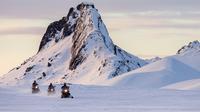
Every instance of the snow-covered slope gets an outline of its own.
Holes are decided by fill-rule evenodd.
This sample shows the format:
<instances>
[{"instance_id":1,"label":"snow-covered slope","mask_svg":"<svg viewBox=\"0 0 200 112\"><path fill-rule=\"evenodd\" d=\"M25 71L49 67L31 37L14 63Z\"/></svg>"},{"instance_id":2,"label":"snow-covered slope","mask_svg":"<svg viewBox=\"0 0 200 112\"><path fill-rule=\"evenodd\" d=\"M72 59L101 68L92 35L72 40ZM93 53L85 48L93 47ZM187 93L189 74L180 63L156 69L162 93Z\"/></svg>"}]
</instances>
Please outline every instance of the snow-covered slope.
<instances>
[{"instance_id":1,"label":"snow-covered slope","mask_svg":"<svg viewBox=\"0 0 200 112\"><path fill-rule=\"evenodd\" d=\"M199 75L200 75L200 45L199 41L193 41L195 42L191 42L186 46L182 47L178 52L177 59L183 62L183 63L188 65L194 69L197 70ZM168 89L172 89L185 90L196 89L200 89L200 78L197 78L193 79L180 82L175 83L162 88Z\"/></svg>"},{"instance_id":2,"label":"snow-covered slope","mask_svg":"<svg viewBox=\"0 0 200 112\"><path fill-rule=\"evenodd\" d=\"M200 45L199 41L194 41L192 42L191 42L187 45L183 47L179 50L178 49L177 55L177 59L178 59L184 63L190 66L199 71L200 71Z\"/></svg>"},{"instance_id":3,"label":"snow-covered slope","mask_svg":"<svg viewBox=\"0 0 200 112\"><path fill-rule=\"evenodd\" d=\"M139 69L135 70L113 79L107 84L109 85L114 85L129 86L137 88L161 88L174 89L180 89L185 87L186 88L191 89L200 88L199 84L200 84L199 80L200 78L200 57L199 46L195 44L192 48L186 49L180 53L180 49L178 54L173 56L167 57L159 61L157 61L151 64L149 64ZM199 43L196 41L189 43L189 47L191 43ZM169 86L169 85L173 85L174 86ZM182 83L180 82L185 81ZM177 83L178 85L175 84Z\"/></svg>"},{"instance_id":4,"label":"snow-covered slope","mask_svg":"<svg viewBox=\"0 0 200 112\"><path fill-rule=\"evenodd\" d=\"M196 41L191 42L187 45L183 46L182 48L178 50L177 54L180 55L190 55L195 53L195 54L200 52L200 43L197 39Z\"/></svg>"},{"instance_id":5,"label":"snow-covered slope","mask_svg":"<svg viewBox=\"0 0 200 112\"><path fill-rule=\"evenodd\" d=\"M164 89L168 89L183 90L200 90L200 78L195 79L189 80L188 80L175 83L174 84L168 85L164 87L162 88Z\"/></svg>"},{"instance_id":6,"label":"snow-covered slope","mask_svg":"<svg viewBox=\"0 0 200 112\"><path fill-rule=\"evenodd\" d=\"M83 2L75 8L70 8L68 15L60 20L54 22L49 25L46 32L43 37L37 54L26 61L18 67L15 68L7 74L2 77L1 82L11 83L29 83L33 81L33 80L37 80L45 84L51 82L55 83L70 82L84 84L100 84L109 79L127 72L141 67L147 63L143 60L126 52L117 46L113 44L111 39L98 11L93 4Z\"/></svg>"},{"instance_id":7,"label":"snow-covered slope","mask_svg":"<svg viewBox=\"0 0 200 112\"><path fill-rule=\"evenodd\" d=\"M136 88L161 88L170 84L176 83L182 81L189 80L193 79L200 78L200 76L199 71L186 64L185 64L174 57L169 57L148 65L140 69L133 71L121 76L117 77L110 82L114 85L120 85L133 86Z\"/></svg>"}]
</instances>

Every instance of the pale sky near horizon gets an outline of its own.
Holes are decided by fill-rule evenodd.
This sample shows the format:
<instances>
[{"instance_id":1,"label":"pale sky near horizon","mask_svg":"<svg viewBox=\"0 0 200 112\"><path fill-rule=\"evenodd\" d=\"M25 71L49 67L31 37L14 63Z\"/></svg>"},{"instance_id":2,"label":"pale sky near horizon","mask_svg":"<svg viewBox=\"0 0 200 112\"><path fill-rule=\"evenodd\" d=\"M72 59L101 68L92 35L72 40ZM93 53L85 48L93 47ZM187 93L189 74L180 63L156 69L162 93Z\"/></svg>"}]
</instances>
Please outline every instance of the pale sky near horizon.
<instances>
[{"instance_id":1,"label":"pale sky near horizon","mask_svg":"<svg viewBox=\"0 0 200 112\"><path fill-rule=\"evenodd\" d=\"M163 57L171 55L174 55L179 48L193 40L200 40L200 0L89 0L94 2L95 5L102 17L104 22L106 25L112 39L118 46L135 55L144 58L149 58L157 56ZM83 0L0 0L0 5L0 74L4 74L14 67L21 64L26 59L36 54L41 39L48 25L52 22L60 19L64 16L66 16L70 7L75 6Z\"/></svg>"}]
</instances>

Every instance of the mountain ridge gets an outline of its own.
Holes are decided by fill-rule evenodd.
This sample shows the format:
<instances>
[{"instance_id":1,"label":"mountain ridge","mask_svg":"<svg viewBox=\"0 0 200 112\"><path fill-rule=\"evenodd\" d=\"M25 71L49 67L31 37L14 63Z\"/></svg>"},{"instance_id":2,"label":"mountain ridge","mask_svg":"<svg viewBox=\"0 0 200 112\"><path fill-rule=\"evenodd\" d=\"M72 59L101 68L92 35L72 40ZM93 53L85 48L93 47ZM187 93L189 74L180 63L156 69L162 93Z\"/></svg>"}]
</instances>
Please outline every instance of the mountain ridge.
<instances>
[{"instance_id":1,"label":"mountain ridge","mask_svg":"<svg viewBox=\"0 0 200 112\"><path fill-rule=\"evenodd\" d=\"M107 82L107 85L120 86L128 86L139 89L144 88L151 88L170 89L185 90L189 90L198 89L200 88L199 83L200 85L200 61L199 42L197 41L193 41L188 44L181 48L184 51L177 50L181 53L179 53L175 55L166 57L154 62L147 65L143 67L124 74L120 76L116 77L111 80Z\"/></svg>"},{"instance_id":2,"label":"mountain ridge","mask_svg":"<svg viewBox=\"0 0 200 112\"><path fill-rule=\"evenodd\" d=\"M183 46L182 48L177 51L177 54L182 55L186 55L192 53L196 53L200 52L200 42L198 40L194 40L196 41L191 42L187 45Z\"/></svg>"}]
</instances>

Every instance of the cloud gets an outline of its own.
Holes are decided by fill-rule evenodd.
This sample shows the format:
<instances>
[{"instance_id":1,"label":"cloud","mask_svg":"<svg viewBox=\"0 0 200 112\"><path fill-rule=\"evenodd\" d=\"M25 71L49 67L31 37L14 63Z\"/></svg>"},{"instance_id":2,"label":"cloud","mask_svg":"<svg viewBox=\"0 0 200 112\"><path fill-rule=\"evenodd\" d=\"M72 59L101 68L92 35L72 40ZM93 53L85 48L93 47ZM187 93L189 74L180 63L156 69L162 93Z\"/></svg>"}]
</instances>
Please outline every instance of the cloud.
<instances>
[{"instance_id":1,"label":"cloud","mask_svg":"<svg viewBox=\"0 0 200 112\"><path fill-rule=\"evenodd\" d=\"M99 10L106 25L111 32L116 32L124 30L128 30L131 31L141 29L145 30L152 31L160 29L164 30L167 29L167 30L172 29L178 31L183 31L183 29L187 29L187 31L194 29L196 32L200 27L200 21L199 23L200 15L200 8L198 5L200 1L196 0L135 0L117 0L119 1L113 0L88 0L94 2L96 6ZM57 1L53 0L1 0L0 3L1 10L0 11L1 15L0 16L1 19L0 24L1 24L0 28L0 35L15 34L24 34L22 33L29 34L27 33L34 34L43 34L49 23L59 19L63 16L67 15L68 10L71 6L75 6L83 0L61 0ZM5 21L1 22L3 17ZM13 8L8 8L8 6ZM4 29L3 32L1 29Z\"/></svg>"},{"instance_id":2,"label":"cloud","mask_svg":"<svg viewBox=\"0 0 200 112\"><path fill-rule=\"evenodd\" d=\"M41 38L44 33L45 33L45 29L47 28L41 27L28 27L24 28L25 27L21 28L12 28L5 30L0 30L0 36L13 35L41 35Z\"/></svg>"},{"instance_id":3,"label":"cloud","mask_svg":"<svg viewBox=\"0 0 200 112\"><path fill-rule=\"evenodd\" d=\"M60 18L65 15L67 15L68 11L70 7L75 6L83 0L58 0L60 1L52 0L1 0L0 3L1 10L0 11L1 14L0 17L9 18L7 17L14 18L35 18L56 19ZM193 12L195 11L199 11L200 9L199 5L200 1L198 0L85 0L88 1L93 1L99 11L105 13L127 13L136 12L157 11L172 11L170 12L177 11L182 12L189 11Z\"/></svg>"},{"instance_id":4,"label":"cloud","mask_svg":"<svg viewBox=\"0 0 200 112\"><path fill-rule=\"evenodd\" d=\"M17 18L38 19L50 19L54 18L53 19L57 18L57 16L59 16L58 18L63 17L61 16L67 15L68 9L69 9L69 5L72 5L72 2L69 2L69 0L58 0L60 1L52 0L1 0L0 3L1 10L0 11L1 15L0 16L2 18Z\"/></svg>"},{"instance_id":5,"label":"cloud","mask_svg":"<svg viewBox=\"0 0 200 112\"><path fill-rule=\"evenodd\" d=\"M127 29L158 29L162 28L181 29L200 29L200 21L198 19L194 18L178 18L174 17L164 18L144 17L126 16L120 16L118 17L104 17L104 20L107 25L108 28L111 29L118 29L116 30L122 29L126 30Z\"/></svg>"}]
</instances>

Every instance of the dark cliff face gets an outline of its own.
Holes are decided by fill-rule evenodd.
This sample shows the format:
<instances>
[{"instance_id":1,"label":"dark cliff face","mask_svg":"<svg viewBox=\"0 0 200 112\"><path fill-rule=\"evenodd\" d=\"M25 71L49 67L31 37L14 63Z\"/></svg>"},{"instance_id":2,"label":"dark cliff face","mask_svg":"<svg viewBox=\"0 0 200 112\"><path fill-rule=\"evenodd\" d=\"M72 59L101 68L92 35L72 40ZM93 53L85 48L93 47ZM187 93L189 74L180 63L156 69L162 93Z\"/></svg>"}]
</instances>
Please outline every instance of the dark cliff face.
<instances>
[{"instance_id":1,"label":"dark cliff face","mask_svg":"<svg viewBox=\"0 0 200 112\"><path fill-rule=\"evenodd\" d=\"M80 16L77 20L74 34L72 38L72 42L73 44L71 49L72 59L70 61L69 69L71 70L75 70L77 67L79 65L85 60L87 59L87 54L86 49L88 48L84 48L87 46L88 42L87 40L92 37L92 34L88 35L88 33L92 31L93 32L97 32L101 33L100 29L98 26L96 29L95 24L102 24L102 19L100 22L99 19L101 17L94 17L96 16L91 17L92 13L92 10L98 11L97 10L94 6L95 5L81 3L77 6L77 10L81 11L80 12ZM102 34L100 37L100 38L105 40ZM94 21L97 20L99 21ZM92 47L94 46L89 46ZM98 23L95 23L96 22Z\"/></svg>"},{"instance_id":2,"label":"dark cliff face","mask_svg":"<svg viewBox=\"0 0 200 112\"><path fill-rule=\"evenodd\" d=\"M92 28L93 24L94 23L86 24L84 22L88 15L83 11L85 11L90 8L97 10L94 6L93 4L89 4L81 3L75 8L70 8L69 12L65 18L64 16L61 20L57 21L54 22L49 25L41 41L39 48L39 52L44 48L46 44L52 41L58 42L60 40L74 33L72 40L73 44L72 49L71 47L72 60L71 58L69 69L71 70L76 69L76 68L86 57L83 56L83 54L81 54L81 50L84 48L86 39L87 38L86 34L88 29L86 28ZM60 38L56 38L56 34L61 32L62 37ZM80 12L80 16L79 14ZM98 24L100 24L99 22Z\"/></svg>"},{"instance_id":3,"label":"dark cliff face","mask_svg":"<svg viewBox=\"0 0 200 112\"><path fill-rule=\"evenodd\" d=\"M52 41L58 42L60 40L74 33L72 40L73 44L73 45L71 49L72 60L71 58L69 69L72 70L76 69L76 68L85 58L81 52L84 47L86 46L85 43L85 42L87 38L86 34L89 27L90 28L92 29L94 23L86 24L84 22L88 15L84 12L90 8L97 10L94 6L93 4L89 4L81 3L75 8L70 8L69 12L65 18L64 16L61 20L57 21L54 22L49 25L43 37L39 47L39 52L44 48L46 44ZM60 38L56 38L56 34L61 32L62 33L62 37ZM100 22L102 22L101 17L99 20L101 20ZM98 24L99 25L101 23L98 23ZM80 12L80 16L79 14Z\"/></svg>"},{"instance_id":4,"label":"dark cliff face","mask_svg":"<svg viewBox=\"0 0 200 112\"><path fill-rule=\"evenodd\" d=\"M66 19L64 16L61 20L57 21L54 22L49 25L47 29L45 34L44 35L42 39L39 47L39 51L38 52L49 42L53 40L55 37L55 33L56 35L57 31L61 31L64 26L66 23ZM59 41L57 40L56 40L54 41Z\"/></svg>"},{"instance_id":5,"label":"dark cliff face","mask_svg":"<svg viewBox=\"0 0 200 112\"><path fill-rule=\"evenodd\" d=\"M69 36L73 32L76 25L77 24L72 24L69 20L70 18L74 19L77 18L77 14L74 10L74 8L70 8L69 12L67 16L62 18L61 20L57 21L54 22L49 25L43 37L42 38L39 48L38 52L40 52L44 47L47 43L53 40L56 42L57 42L61 39L62 39L67 36ZM63 30L62 38L56 38L56 36L55 36L57 33L62 31Z\"/></svg>"},{"instance_id":6,"label":"dark cliff face","mask_svg":"<svg viewBox=\"0 0 200 112\"><path fill-rule=\"evenodd\" d=\"M42 38L39 48L38 52L40 52L44 47L47 43L53 40L56 42L57 42L61 39L70 35L74 32L76 25L76 21L78 17L78 12L83 10L84 8L88 8L90 7L95 8L94 5L82 3L80 4L76 7L76 9L72 7L69 11L66 17L63 17L61 20L57 21L54 22L49 25L43 37ZM55 36L59 31L60 33L62 29L63 31L62 38L57 39L56 37L55 39ZM73 24L72 21L72 20L75 20ZM77 10L79 11L74 11Z\"/></svg>"},{"instance_id":7,"label":"dark cliff face","mask_svg":"<svg viewBox=\"0 0 200 112\"><path fill-rule=\"evenodd\" d=\"M87 27L82 23L84 22L80 19L78 19L78 21L75 30L76 28L76 30L74 34L73 38L72 42L73 40L73 45L71 49L72 59L71 58L69 69L72 70L76 69L77 66L82 62L83 62L84 58L82 54L81 55L81 50L83 49L85 45L84 44L85 39L83 38L81 38L83 34L82 33L84 32L84 28Z\"/></svg>"}]
</instances>

